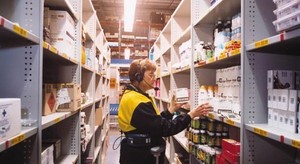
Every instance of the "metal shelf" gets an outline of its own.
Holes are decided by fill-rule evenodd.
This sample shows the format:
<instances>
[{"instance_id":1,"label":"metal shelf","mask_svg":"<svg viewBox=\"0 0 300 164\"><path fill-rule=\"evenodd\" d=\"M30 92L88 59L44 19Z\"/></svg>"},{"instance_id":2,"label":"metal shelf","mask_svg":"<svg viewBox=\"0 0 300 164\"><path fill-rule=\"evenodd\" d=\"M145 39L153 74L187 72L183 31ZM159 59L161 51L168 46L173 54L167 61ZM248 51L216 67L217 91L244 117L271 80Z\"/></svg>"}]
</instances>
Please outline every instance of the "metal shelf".
<instances>
[{"instance_id":1,"label":"metal shelf","mask_svg":"<svg viewBox=\"0 0 300 164\"><path fill-rule=\"evenodd\" d=\"M7 140L0 143L0 152L1 152L7 149L12 147L21 142L36 134L37 134L37 128L35 127L32 127L28 128L22 128L20 134L19 134L8 139Z\"/></svg>"},{"instance_id":2,"label":"metal shelf","mask_svg":"<svg viewBox=\"0 0 300 164\"><path fill-rule=\"evenodd\" d=\"M59 157L57 161L55 161L55 163L60 164L67 164L65 163L72 164L76 164L78 159L78 155L63 155Z\"/></svg>"},{"instance_id":3,"label":"metal shelf","mask_svg":"<svg viewBox=\"0 0 300 164\"><path fill-rule=\"evenodd\" d=\"M93 105L94 102L92 100L88 100L87 102L81 105L81 110L82 110L88 107Z\"/></svg>"},{"instance_id":4,"label":"metal shelf","mask_svg":"<svg viewBox=\"0 0 300 164\"><path fill-rule=\"evenodd\" d=\"M227 20L233 16L235 14L236 14L241 11L241 0L218 0L217 2L207 9L205 13L198 19L196 21L194 25L197 26L202 24L206 25L208 24L212 24L214 25L217 21L218 20Z\"/></svg>"},{"instance_id":5,"label":"metal shelf","mask_svg":"<svg viewBox=\"0 0 300 164\"><path fill-rule=\"evenodd\" d=\"M73 18L74 19L79 20L79 13L75 11L71 4L70 0L45 0L45 3L44 1L45 6L54 7L52 8L57 8L68 11L68 12Z\"/></svg>"},{"instance_id":6,"label":"metal shelf","mask_svg":"<svg viewBox=\"0 0 300 164\"><path fill-rule=\"evenodd\" d=\"M92 68L85 65L82 65L82 66L83 69L81 70L91 73L95 72L94 71Z\"/></svg>"},{"instance_id":7,"label":"metal shelf","mask_svg":"<svg viewBox=\"0 0 300 164\"><path fill-rule=\"evenodd\" d=\"M0 17L0 35L1 37L0 42L1 48L4 47L21 46L28 45L39 44L39 38L35 35L22 27L8 20L1 16Z\"/></svg>"},{"instance_id":8,"label":"metal shelf","mask_svg":"<svg viewBox=\"0 0 300 164\"><path fill-rule=\"evenodd\" d=\"M79 62L72 58L67 55L68 54L62 53L53 46L46 42L43 42L43 46L44 58L45 63L51 61L57 63L55 64L68 65L78 65L79 63Z\"/></svg>"},{"instance_id":9,"label":"metal shelf","mask_svg":"<svg viewBox=\"0 0 300 164\"><path fill-rule=\"evenodd\" d=\"M98 146L96 147L95 148L93 161L94 164L96 160L97 159L101 149L101 146Z\"/></svg>"},{"instance_id":10,"label":"metal shelf","mask_svg":"<svg viewBox=\"0 0 300 164\"><path fill-rule=\"evenodd\" d=\"M236 127L240 128L241 126L241 121L239 120L232 119L226 118L222 116L221 116L218 114L213 112L209 112L211 113L208 113L207 117L211 119L226 123L226 124Z\"/></svg>"},{"instance_id":11,"label":"metal shelf","mask_svg":"<svg viewBox=\"0 0 300 164\"><path fill-rule=\"evenodd\" d=\"M76 113L77 112L70 113L72 112L57 112L46 116L42 116L42 128L43 130L53 125L58 123L63 120L64 120L69 117Z\"/></svg>"},{"instance_id":12,"label":"metal shelf","mask_svg":"<svg viewBox=\"0 0 300 164\"><path fill-rule=\"evenodd\" d=\"M202 62L197 63L195 66L195 68L203 68L218 69L225 68L233 66L240 65L241 63L241 56L240 49L237 49L232 51L228 54L225 54L221 55L217 58L212 58Z\"/></svg>"},{"instance_id":13,"label":"metal shelf","mask_svg":"<svg viewBox=\"0 0 300 164\"><path fill-rule=\"evenodd\" d=\"M285 130L270 126L267 124L246 124L246 129L254 133L264 137L269 138L282 143L295 147L295 148L300 149L300 135L286 131Z\"/></svg>"},{"instance_id":14,"label":"metal shelf","mask_svg":"<svg viewBox=\"0 0 300 164\"><path fill-rule=\"evenodd\" d=\"M178 133L180 134L174 135L174 139L177 141L178 141L179 144L188 152L189 152L188 148L187 144L188 146L188 139L183 135L179 133L184 133L183 130L182 132Z\"/></svg>"},{"instance_id":15,"label":"metal shelf","mask_svg":"<svg viewBox=\"0 0 300 164\"><path fill-rule=\"evenodd\" d=\"M184 42L190 39L191 38L190 33L191 35L191 30L192 26L191 25L187 27L183 32L173 43L173 45L180 45Z\"/></svg>"},{"instance_id":16,"label":"metal shelf","mask_svg":"<svg viewBox=\"0 0 300 164\"><path fill-rule=\"evenodd\" d=\"M283 33L257 41L248 45L246 45L246 51L255 52L273 53L282 54L294 54L298 55L299 45L298 43L300 42L300 29L297 29L295 30Z\"/></svg>"}]
</instances>

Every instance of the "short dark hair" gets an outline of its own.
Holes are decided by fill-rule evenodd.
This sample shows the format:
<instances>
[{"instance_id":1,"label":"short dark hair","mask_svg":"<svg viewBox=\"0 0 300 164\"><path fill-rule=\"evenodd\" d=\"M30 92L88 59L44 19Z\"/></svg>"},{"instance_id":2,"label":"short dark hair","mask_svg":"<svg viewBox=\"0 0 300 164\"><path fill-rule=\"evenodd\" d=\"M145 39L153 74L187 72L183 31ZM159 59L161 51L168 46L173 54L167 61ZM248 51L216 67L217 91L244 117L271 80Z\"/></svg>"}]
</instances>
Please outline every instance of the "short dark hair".
<instances>
[{"instance_id":1,"label":"short dark hair","mask_svg":"<svg viewBox=\"0 0 300 164\"><path fill-rule=\"evenodd\" d=\"M129 76L129 78L131 82L138 81L137 76L137 74L141 74L139 75L143 76L145 71L149 70L154 71L156 71L156 64L152 61L147 58L145 59L137 59L133 61L132 62L130 65L128 74Z\"/></svg>"}]
</instances>

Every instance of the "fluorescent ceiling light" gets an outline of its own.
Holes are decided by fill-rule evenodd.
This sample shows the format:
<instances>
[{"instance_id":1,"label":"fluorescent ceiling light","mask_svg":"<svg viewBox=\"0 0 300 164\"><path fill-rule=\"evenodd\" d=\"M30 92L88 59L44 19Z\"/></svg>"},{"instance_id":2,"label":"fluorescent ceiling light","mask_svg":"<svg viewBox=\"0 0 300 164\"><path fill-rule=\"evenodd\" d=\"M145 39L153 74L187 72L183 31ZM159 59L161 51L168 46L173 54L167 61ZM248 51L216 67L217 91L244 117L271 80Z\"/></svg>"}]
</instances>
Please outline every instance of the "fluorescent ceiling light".
<instances>
[{"instance_id":1,"label":"fluorescent ceiling light","mask_svg":"<svg viewBox=\"0 0 300 164\"><path fill-rule=\"evenodd\" d=\"M127 32L132 32L134 21L136 5L136 0L124 0L124 31Z\"/></svg>"},{"instance_id":2,"label":"fluorescent ceiling light","mask_svg":"<svg viewBox=\"0 0 300 164\"><path fill-rule=\"evenodd\" d=\"M130 48L125 48L124 53L125 53L124 57L125 59L129 59L130 57Z\"/></svg>"}]
</instances>

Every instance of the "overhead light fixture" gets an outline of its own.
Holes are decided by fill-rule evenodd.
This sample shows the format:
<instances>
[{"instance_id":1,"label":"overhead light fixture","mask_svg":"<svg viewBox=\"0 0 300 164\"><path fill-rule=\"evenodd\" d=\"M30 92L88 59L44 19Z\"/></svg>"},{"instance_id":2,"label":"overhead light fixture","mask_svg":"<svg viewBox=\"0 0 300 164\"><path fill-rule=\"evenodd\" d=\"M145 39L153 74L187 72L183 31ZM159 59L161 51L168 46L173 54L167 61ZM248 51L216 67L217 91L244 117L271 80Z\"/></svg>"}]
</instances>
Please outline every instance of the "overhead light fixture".
<instances>
[{"instance_id":1,"label":"overhead light fixture","mask_svg":"<svg viewBox=\"0 0 300 164\"><path fill-rule=\"evenodd\" d=\"M132 32L133 28L135 14L136 6L136 0L124 0L124 31L127 32Z\"/></svg>"},{"instance_id":2,"label":"overhead light fixture","mask_svg":"<svg viewBox=\"0 0 300 164\"><path fill-rule=\"evenodd\" d=\"M125 54L124 53L124 58L128 60L130 57L130 48L125 48L124 52Z\"/></svg>"}]
</instances>

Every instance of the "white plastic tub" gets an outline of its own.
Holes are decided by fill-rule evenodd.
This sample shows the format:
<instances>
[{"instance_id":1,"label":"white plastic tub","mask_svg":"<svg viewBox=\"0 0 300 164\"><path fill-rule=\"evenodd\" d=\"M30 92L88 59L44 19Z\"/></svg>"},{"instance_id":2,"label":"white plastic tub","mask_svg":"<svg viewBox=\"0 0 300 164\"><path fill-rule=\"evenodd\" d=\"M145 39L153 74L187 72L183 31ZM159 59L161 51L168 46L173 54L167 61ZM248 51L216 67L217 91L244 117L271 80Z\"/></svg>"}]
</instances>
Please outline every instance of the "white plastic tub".
<instances>
[{"instance_id":1,"label":"white plastic tub","mask_svg":"<svg viewBox=\"0 0 300 164\"><path fill-rule=\"evenodd\" d=\"M277 6L277 8L282 7L289 3L290 2L294 0L273 0L273 1Z\"/></svg>"},{"instance_id":2,"label":"white plastic tub","mask_svg":"<svg viewBox=\"0 0 300 164\"><path fill-rule=\"evenodd\" d=\"M277 19L279 19L283 17L293 13L300 10L300 0L295 0L291 1L290 3L288 3L282 7L280 7L273 11L274 13L277 17Z\"/></svg>"},{"instance_id":3,"label":"white plastic tub","mask_svg":"<svg viewBox=\"0 0 300 164\"><path fill-rule=\"evenodd\" d=\"M275 27L278 32L285 30L287 30L296 26L300 24L300 10L297 11L293 13L276 20L277 21L273 21L273 23Z\"/></svg>"}]
</instances>

